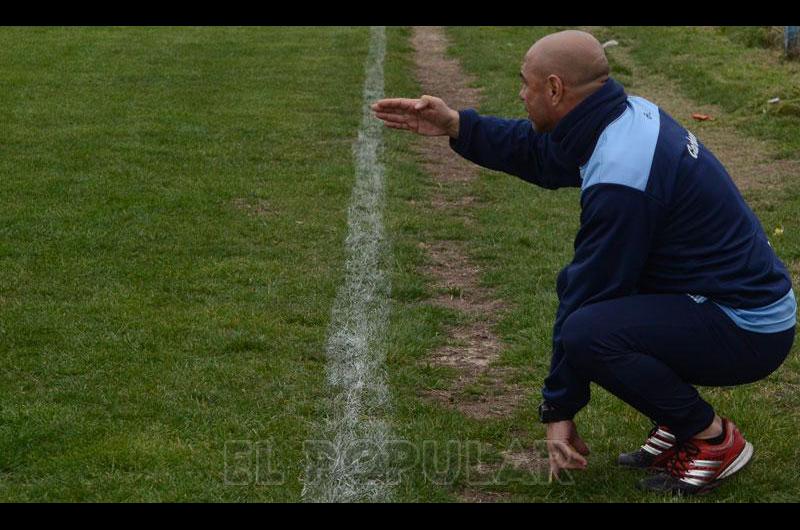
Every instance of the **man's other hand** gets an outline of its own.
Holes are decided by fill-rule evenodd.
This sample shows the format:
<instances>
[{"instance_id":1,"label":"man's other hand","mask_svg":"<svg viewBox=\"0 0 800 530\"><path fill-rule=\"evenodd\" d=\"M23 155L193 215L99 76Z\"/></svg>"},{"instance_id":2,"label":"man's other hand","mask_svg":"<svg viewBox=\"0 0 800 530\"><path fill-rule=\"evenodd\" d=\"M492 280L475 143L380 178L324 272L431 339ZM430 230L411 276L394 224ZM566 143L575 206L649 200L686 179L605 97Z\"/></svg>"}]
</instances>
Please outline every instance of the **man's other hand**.
<instances>
[{"instance_id":1,"label":"man's other hand","mask_svg":"<svg viewBox=\"0 0 800 530\"><path fill-rule=\"evenodd\" d=\"M440 98L425 95L418 99L384 99L374 103L371 107L376 117L382 120L387 127L411 131L424 136L449 136L454 139L458 138L460 121L458 112L452 109Z\"/></svg>"},{"instance_id":2,"label":"man's other hand","mask_svg":"<svg viewBox=\"0 0 800 530\"><path fill-rule=\"evenodd\" d=\"M590 453L589 448L579 436L574 421L566 420L547 424L547 440L551 477L558 478L561 469L586 469L588 462L585 457Z\"/></svg>"}]
</instances>

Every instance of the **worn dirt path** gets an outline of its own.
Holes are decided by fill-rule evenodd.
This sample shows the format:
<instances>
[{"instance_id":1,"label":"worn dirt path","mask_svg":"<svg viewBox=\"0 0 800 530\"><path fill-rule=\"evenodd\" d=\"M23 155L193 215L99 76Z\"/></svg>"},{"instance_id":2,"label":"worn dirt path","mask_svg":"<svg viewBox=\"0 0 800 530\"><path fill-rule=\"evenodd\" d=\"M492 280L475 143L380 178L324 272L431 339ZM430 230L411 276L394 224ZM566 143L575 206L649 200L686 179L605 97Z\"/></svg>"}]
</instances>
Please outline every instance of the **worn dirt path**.
<instances>
[{"instance_id":1,"label":"worn dirt path","mask_svg":"<svg viewBox=\"0 0 800 530\"><path fill-rule=\"evenodd\" d=\"M454 384L446 390L427 390L424 395L473 418L486 419L508 416L531 390L510 382L514 369L497 365L504 346L493 330L501 313L507 306L493 290L480 286L481 269L471 260L462 241L439 240L419 243L427 252L429 264L420 271L432 280L433 287L440 291L460 295L442 294L432 300L433 304L461 311L469 318L466 325L449 328L447 344L430 354L429 362L455 368L458 375ZM415 52L416 75L424 93L443 98L452 108L478 107L480 100L480 91L469 86L472 80L462 69L460 63L446 54L448 42L443 27L414 27L412 42ZM477 207L475 197L470 196L468 184L477 178L480 168L464 160L451 150L446 138L421 138L417 146L424 168L438 186L428 204L420 204L421 208L442 211L462 220L468 226L471 222L470 212ZM503 465L541 474L548 461L536 452L521 449L502 453L503 463L480 464L473 469L480 477L492 477ZM463 502L495 502L507 500L510 495L475 487L468 487L458 494ZM479 395L465 390L477 384L481 391Z\"/></svg>"},{"instance_id":2,"label":"worn dirt path","mask_svg":"<svg viewBox=\"0 0 800 530\"><path fill-rule=\"evenodd\" d=\"M448 329L448 343L432 353L429 360L436 364L455 368L458 376L454 385L446 390L426 391L428 396L471 417L486 418L508 415L524 396L524 390L506 382L509 369L495 365L504 347L493 330L504 304L492 290L480 286L480 269L470 258L462 242L442 240L419 243L427 252L429 264L421 271L432 279L433 286L438 290L460 295L440 294L431 303L461 311L470 318L466 325ZM479 90L468 87L471 80L462 69L460 63L446 54L448 43L443 28L431 26L414 27L412 41L415 51L416 75L424 93L441 97L453 108L478 107L480 100ZM425 170L439 186L428 204L422 204L422 208L444 210L469 224L468 211L474 207L474 197L468 196L466 184L477 178L479 168L461 158L450 149L448 138L421 138L417 145ZM478 396L465 394L464 389L478 382L485 391Z\"/></svg>"}]
</instances>

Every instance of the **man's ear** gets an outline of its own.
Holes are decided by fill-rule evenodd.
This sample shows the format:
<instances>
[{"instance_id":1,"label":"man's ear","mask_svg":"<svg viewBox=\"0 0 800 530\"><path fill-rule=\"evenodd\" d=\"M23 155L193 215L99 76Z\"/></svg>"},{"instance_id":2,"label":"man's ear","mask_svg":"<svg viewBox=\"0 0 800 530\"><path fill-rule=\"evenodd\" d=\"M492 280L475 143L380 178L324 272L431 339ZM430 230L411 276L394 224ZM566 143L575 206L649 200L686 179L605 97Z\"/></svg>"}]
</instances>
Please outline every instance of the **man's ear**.
<instances>
[{"instance_id":1,"label":"man's ear","mask_svg":"<svg viewBox=\"0 0 800 530\"><path fill-rule=\"evenodd\" d=\"M547 79L547 83L548 95L551 100L552 106L557 106L562 100L564 95L564 91L563 82L558 76L554 75L550 75Z\"/></svg>"}]
</instances>

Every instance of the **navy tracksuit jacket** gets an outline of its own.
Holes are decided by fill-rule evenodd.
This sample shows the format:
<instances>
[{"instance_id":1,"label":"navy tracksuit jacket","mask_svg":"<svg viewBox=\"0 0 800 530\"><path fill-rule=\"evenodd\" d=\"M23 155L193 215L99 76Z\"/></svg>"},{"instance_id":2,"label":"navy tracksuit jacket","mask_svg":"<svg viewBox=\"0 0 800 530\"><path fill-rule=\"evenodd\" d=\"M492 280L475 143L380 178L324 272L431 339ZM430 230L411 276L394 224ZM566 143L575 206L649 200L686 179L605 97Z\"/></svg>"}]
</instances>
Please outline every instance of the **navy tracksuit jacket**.
<instances>
[{"instance_id":1,"label":"navy tracksuit jacket","mask_svg":"<svg viewBox=\"0 0 800 530\"><path fill-rule=\"evenodd\" d=\"M574 413L589 401L588 383L575 377L565 359L560 329L568 316L585 305L635 294L678 293L692 295L695 300L713 300L740 328L760 333L775 333L795 327L796 305L789 274L772 249L761 226L720 162L689 132L657 106L642 98L628 96L613 78L564 117L551 133L535 133L529 120L510 120L481 116L471 109L461 111L459 138L450 145L460 155L484 167L509 173L544 188L581 187L581 225L575 240L574 259L557 277L558 309L554 326L551 368L543 390L544 399Z\"/></svg>"}]
</instances>

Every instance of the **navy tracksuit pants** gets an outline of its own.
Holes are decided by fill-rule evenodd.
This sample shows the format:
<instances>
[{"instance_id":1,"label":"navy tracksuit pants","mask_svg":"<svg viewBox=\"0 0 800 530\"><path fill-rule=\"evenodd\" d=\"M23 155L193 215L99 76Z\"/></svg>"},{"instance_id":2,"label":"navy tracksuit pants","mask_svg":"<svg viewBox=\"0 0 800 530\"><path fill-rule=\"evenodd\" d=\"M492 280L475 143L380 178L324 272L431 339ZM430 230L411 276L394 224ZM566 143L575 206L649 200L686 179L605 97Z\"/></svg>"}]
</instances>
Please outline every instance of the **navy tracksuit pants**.
<instances>
[{"instance_id":1,"label":"navy tracksuit pants","mask_svg":"<svg viewBox=\"0 0 800 530\"><path fill-rule=\"evenodd\" d=\"M769 334L754 333L737 327L731 319L710 300L698 304L687 295L673 294L655 294L625 297L584 306L568 317L562 328L562 339L567 361L576 371L604 388L659 424L669 427L680 441L687 439L708 427L714 417L714 409L699 396L693 385L712 386L731 386L749 383L765 378L780 366L791 350L795 329Z\"/></svg>"}]
</instances>

